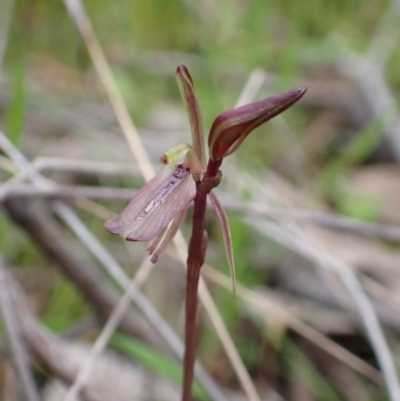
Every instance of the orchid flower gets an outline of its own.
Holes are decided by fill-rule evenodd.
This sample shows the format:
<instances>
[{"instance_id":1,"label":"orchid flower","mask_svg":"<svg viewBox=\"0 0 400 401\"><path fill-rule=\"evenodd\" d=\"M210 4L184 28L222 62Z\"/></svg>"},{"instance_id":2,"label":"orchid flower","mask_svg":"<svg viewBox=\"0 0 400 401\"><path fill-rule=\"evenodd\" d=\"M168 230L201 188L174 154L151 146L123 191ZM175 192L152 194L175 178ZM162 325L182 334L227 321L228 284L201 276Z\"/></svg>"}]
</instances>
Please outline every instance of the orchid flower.
<instances>
[{"instance_id":1,"label":"orchid flower","mask_svg":"<svg viewBox=\"0 0 400 401\"><path fill-rule=\"evenodd\" d=\"M160 160L167 165L154 177L142 187L121 214L105 223L105 227L114 234L118 234L128 241L150 241L147 249L152 256L152 262L156 262L177 233L191 203L196 198L196 191L202 191L207 194L220 222L229 265L234 286L235 280L231 234L226 214L218 200L211 190L219 184L221 177L219 170L223 158L235 151L251 131L263 123L285 110L302 97L305 92L304 88L297 89L264 99L257 102L222 113L214 120L208 139L210 159L206 166L206 158L205 139L200 109L194 90L193 81L186 67L181 65L177 69L177 76L182 96L186 105L190 122L192 137L192 145L182 144L166 152Z\"/></svg>"},{"instance_id":2,"label":"orchid flower","mask_svg":"<svg viewBox=\"0 0 400 401\"><path fill-rule=\"evenodd\" d=\"M141 188L126 208L120 215L105 223L106 229L130 241L150 241L147 250L152 255L151 261L156 262L177 233L190 205L194 201L192 233L189 243L186 282L185 323L185 348L183 364L183 378L182 401L192 400L191 390L194 372L196 340L196 326L197 292L201 268L204 262L207 245L207 234L205 230L205 218L207 199L209 198L220 222L233 284L233 292L235 292L235 274L231 235L227 215L212 190L219 185L222 175L219 169L224 158L236 150L253 129L290 107L306 93L304 88L296 89L241 107L223 113L215 119L208 137L209 160L206 165L206 153L203 128L200 108L195 95L192 79L186 67L180 65L177 69L177 76L182 96L186 105L190 122L192 137L192 145L182 144L168 151L161 157L161 161L166 165L160 172Z\"/></svg>"}]
</instances>

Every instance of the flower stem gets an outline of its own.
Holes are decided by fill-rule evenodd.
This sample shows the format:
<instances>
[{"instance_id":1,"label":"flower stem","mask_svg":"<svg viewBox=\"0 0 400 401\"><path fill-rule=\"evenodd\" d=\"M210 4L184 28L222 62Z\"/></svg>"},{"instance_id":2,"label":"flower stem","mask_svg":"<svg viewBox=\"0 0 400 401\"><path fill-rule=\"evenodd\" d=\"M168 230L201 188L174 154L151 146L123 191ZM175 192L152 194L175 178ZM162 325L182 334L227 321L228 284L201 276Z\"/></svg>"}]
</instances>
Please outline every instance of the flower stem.
<instances>
[{"instance_id":1,"label":"flower stem","mask_svg":"<svg viewBox=\"0 0 400 401\"><path fill-rule=\"evenodd\" d=\"M186 298L185 319L186 324L185 331L185 345L183 383L182 401L191 401L191 394L196 353L196 323L197 301L197 292L200 275L200 270L204 262L207 243L207 234L205 230L205 219L207 196L211 189L219 184L218 173L222 160L217 162L210 160L208 166L205 176L202 181L196 183L196 196L194 202L194 208L192 232L191 238L189 244L187 264Z\"/></svg>"},{"instance_id":2,"label":"flower stem","mask_svg":"<svg viewBox=\"0 0 400 401\"><path fill-rule=\"evenodd\" d=\"M207 195L198 191L194 203L194 210L192 234L189 246L189 251L187 265L186 309L185 351L184 360L184 381L183 386L182 401L191 401L191 390L193 378L194 365L196 352L196 322L197 300L197 291L200 273L200 269L204 262L207 238L204 229L204 225L206 205L206 199Z\"/></svg>"}]
</instances>

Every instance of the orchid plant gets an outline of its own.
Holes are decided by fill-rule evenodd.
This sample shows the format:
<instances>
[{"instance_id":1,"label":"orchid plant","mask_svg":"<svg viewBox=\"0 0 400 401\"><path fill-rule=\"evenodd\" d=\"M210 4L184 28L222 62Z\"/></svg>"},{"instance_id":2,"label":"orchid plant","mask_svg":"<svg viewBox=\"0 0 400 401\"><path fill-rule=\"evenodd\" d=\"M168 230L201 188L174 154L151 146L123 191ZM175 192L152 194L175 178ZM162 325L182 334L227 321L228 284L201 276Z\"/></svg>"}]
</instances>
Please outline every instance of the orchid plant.
<instances>
[{"instance_id":1,"label":"orchid plant","mask_svg":"<svg viewBox=\"0 0 400 401\"><path fill-rule=\"evenodd\" d=\"M105 223L105 227L112 233L121 235L127 241L149 241L147 249L151 257L151 261L155 263L173 239L185 216L190 205L194 200L193 226L188 252L186 294L186 316L184 373L182 401L191 401L191 390L194 370L196 337L195 326L197 303L197 291L201 267L204 262L207 245L207 234L205 230L205 217L207 198L209 198L220 222L233 284L233 291L235 291L235 273L230 229L226 213L212 190L220 184L222 174L219 169L225 157L233 153L255 128L287 109L304 95L306 88L300 88L279 94L220 114L213 123L208 137L209 158L207 162L204 130L199 106L195 93L192 79L186 67L182 65L177 68L177 76L182 96L186 105L189 117L192 135L192 145L184 143L169 150L161 157L161 161L166 165L160 172L141 188L121 214Z\"/></svg>"}]
</instances>

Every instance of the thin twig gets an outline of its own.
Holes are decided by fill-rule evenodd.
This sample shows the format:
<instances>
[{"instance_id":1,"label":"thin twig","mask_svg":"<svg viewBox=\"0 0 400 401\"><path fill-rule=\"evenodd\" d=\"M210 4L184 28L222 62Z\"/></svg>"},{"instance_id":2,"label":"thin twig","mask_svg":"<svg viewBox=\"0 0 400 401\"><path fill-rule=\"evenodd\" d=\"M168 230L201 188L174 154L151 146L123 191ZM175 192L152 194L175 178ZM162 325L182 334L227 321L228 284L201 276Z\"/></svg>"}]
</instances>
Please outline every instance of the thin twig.
<instances>
[{"instance_id":1,"label":"thin twig","mask_svg":"<svg viewBox=\"0 0 400 401\"><path fill-rule=\"evenodd\" d=\"M25 396L28 401L40 401L40 396L31 372L29 365L29 358L20 334L20 328L14 312L5 275L6 268L4 264L2 256L0 255L0 304L5 329L10 347L13 361L20 380L21 387Z\"/></svg>"},{"instance_id":2,"label":"thin twig","mask_svg":"<svg viewBox=\"0 0 400 401\"><path fill-rule=\"evenodd\" d=\"M55 185L45 188L41 188L28 184L18 184L28 178L35 171L41 171L45 169L51 169L65 171L111 174L126 174L127 165L118 163L105 163L104 167L101 162L87 162L78 166L75 160L52 158L38 158L33 162L34 166L26 171L18 174L4 184L0 185L0 201L10 195L28 197L33 196L67 198L81 197L95 199L131 200L137 191L123 188L114 188L71 185ZM245 203L223 197L222 201L224 208L244 214L257 215L270 218L291 219L319 225L368 237L376 237L400 243L400 227L394 225L364 222L326 212L318 212L301 209L287 208L278 208L259 203ZM12 163L8 162L11 166L15 167Z\"/></svg>"},{"instance_id":3,"label":"thin twig","mask_svg":"<svg viewBox=\"0 0 400 401\"><path fill-rule=\"evenodd\" d=\"M19 184L3 190L0 187L0 202L10 196L15 197L29 198L34 197L66 199L71 198L86 198L98 200L114 200L127 201L131 200L137 191L125 188L101 187L70 185L53 185L50 187L40 187L29 184Z\"/></svg>"},{"instance_id":4,"label":"thin twig","mask_svg":"<svg viewBox=\"0 0 400 401\"><path fill-rule=\"evenodd\" d=\"M365 222L327 212L319 212L295 208L272 207L261 203L246 203L230 199L227 195L220 200L225 209L245 215L255 215L275 219L294 220L300 222L310 223L333 229L367 237L376 237L391 241L400 243L400 227L395 225ZM44 188L29 184L16 184L6 188L0 185L0 201L9 196L26 197L86 198L108 200L110 199L123 201L130 200L138 191L124 188L83 186L75 185L61 185L59 184Z\"/></svg>"},{"instance_id":5,"label":"thin twig","mask_svg":"<svg viewBox=\"0 0 400 401\"><path fill-rule=\"evenodd\" d=\"M32 161L31 166L42 172L46 170L68 172L83 174L110 175L118 175L137 176L141 173L136 166L131 163L110 162L81 159L71 159L55 157L38 157Z\"/></svg>"},{"instance_id":6,"label":"thin twig","mask_svg":"<svg viewBox=\"0 0 400 401\"><path fill-rule=\"evenodd\" d=\"M229 210L239 212L245 215L250 215L282 220L294 220L298 222L303 222L315 224L341 231L344 231L367 237L377 237L396 242L400 242L400 227L394 225L374 223L364 222L354 219L337 215L331 213L310 211L301 209L277 207L271 207L267 205L255 202L249 203L245 203L223 197L222 201L223 205Z\"/></svg>"},{"instance_id":7,"label":"thin twig","mask_svg":"<svg viewBox=\"0 0 400 401\"><path fill-rule=\"evenodd\" d=\"M4 199L12 193L19 192L16 188L28 179L47 169L59 171L64 171L84 173L92 173L113 175L116 174L120 175L130 173L136 174L138 170L121 163L107 163L92 161L79 160L55 158L37 158L30 163L25 169L16 174L6 182L0 185L0 201ZM47 180L47 184L46 188L37 188L38 195L51 196L52 192L58 192L59 185L58 185ZM29 189L20 189L20 195L30 196ZM63 195L61 190L60 196L67 196L67 194Z\"/></svg>"},{"instance_id":8,"label":"thin twig","mask_svg":"<svg viewBox=\"0 0 400 401\"><path fill-rule=\"evenodd\" d=\"M395 242L400 243L400 227L395 225L365 222L327 212L319 212L295 208L271 207L267 205L259 203L246 203L230 199L225 195L221 200L223 207L227 210L250 216L258 216L281 221L284 220L292 220L302 223L313 224L370 238L379 238ZM85 198L106 200L125 201L131 200L138 191L124 188L83 186L75 185L56 185L46 188L42 188L29 184L20 184L3 191L0 186L0 201L9 196L18 197L24 197L67 198ZM110 213L106 214L105 218L110 218ZM89 210L93 208L93 203Z\"/></svg>"},{"instance_id":9,"label":"thin twig","mask_svg":"<svg viewBox=\"0 0 400 401\"><path fill-rule=\"evenodd\" d=\"M38 157L31 161L29 168L21 172L13 171L17 178L18 176L21 183L35 172L43 172L47 170L84 174L109 175L116 175L120 176L122 175L135 176L140 174L138 168L130 163L109 162L80 159L73 159L54 157Z\"/></svg>"}]
</instances>

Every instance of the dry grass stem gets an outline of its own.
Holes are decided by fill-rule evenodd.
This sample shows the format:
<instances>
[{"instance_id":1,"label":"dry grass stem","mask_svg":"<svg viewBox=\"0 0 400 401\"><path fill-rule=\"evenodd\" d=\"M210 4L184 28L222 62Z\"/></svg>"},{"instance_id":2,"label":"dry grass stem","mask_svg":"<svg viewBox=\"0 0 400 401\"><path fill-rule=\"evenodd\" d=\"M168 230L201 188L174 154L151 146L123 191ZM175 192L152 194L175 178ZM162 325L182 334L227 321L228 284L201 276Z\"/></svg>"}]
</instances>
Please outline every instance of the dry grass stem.
<instances>
[{"instance_id":1,"label":"dry grass stem","mask_svg":"<svg viewBox=\"0 0 400 401\"><path fill-rule=\"evenodd\" d=\"M363 360L350 352L304 322L292 314L288 312L281 306L275 303L266 297L258 294L238 284L237 289L237 294L242 300L258 309L262 314L266 313L278 321L289 327L332 356L348 366L372 380L378 384L383 384L383 379L381 373ZM230 279L210 266L204 265L204 275L209 279L228 290L230 289Z\"/></svg>"},{"instance_id":2,"label":"dry grass stem","mask_svg":"<svg viewBox=\"0 0 400 401\"><path fill-rule=\"evenodd\" d=\"M235 211L245 215L253 215L281 221L284 220L293 220L298 222L302 222L314 224L333 229L367 237L376 237L400 243L400 227L393 225L366 222L325 212L318 212L301 209L285 207L273 207L263 204L254 202L250 203L246 203L226 198L222 198L223 204L228 210Z\"/></svg>"},{"instance_id":3,"label":"dry grass stem","mask_svg":"<svg viewBox=\"0 0 400 401\"><path fill-rule=\"evenodd\" d=\"M89 355L85 362L80 369L73 384L69 389L63 401L74 401L77 397L82 387L88 381L92 369L96 360L106 347L111 337L114 333L129 306L134 293L140 288L150 273L154 265L150 261L147 257L142 263L134 277L112 313L110 315L100 334L91 348Z\"/></svg>"},{"instance_id":4,"label":"dry grass stem","mask_svg":"<svg viewBox=\"0 0 400 401\"><path fill-rule=\"evenodd\" d=\"M395 291L391 291L386 287L377 281L365 275L360 278L362 284L369 294L388 305L389 305L394 309L400 314L400 297L399 293Z\"/></svg>"},{"instance_id":5,"label":"dry grass stem","mask_svg":"<svg viewBox=\"0 0 400 401\"><path fill-rule=\"evenodd\" d=\"M130 189L123 188L83 186L75 185L53 185L50 187L40 187L30 184L19 184L2 190L0 187L0 201L10 196L17 197L23 197L28 198L32 197L55 198L65 199L74 198L100 199L105 200L130 201L137 191Z\"/></svg>"},{"instance_id":6,"label":"dry grass stem","mask_svg":"<svg viewBox=\"0 0 400 401\"><path fill-rule=\"evenodd\" d=\"M264 83L266 79L266 74L264 70L260 69L253 70L242 91L235 105L235 108L251 103L255 99L257 95Z\"/></svg>"},{"instance_id":7,"label":"dry grass stem","mask_svg":"<svg viewBox=\"0 0 400 401\"><path fill-rule=\"evenodd\" d=\"M111 103L117 119L134 155L142 174L146 181L150 180L154 175L154 170L141 141L135 125L134 125L114 79L110 68L95 34L93 28L82 3L80 0L63 0L66 7L77 26L89 52L96 70Z\"/></svg>"},{"instance_id":8,"label":"dry grass stem","mask_svg":"<svg viewBox=\"0 0 400 401\"><path fill-rule=\"evenodd\" d=\"M30 168L18 174L23 176L25 180L33 172L43 172L47 170L52 171L70 172L84 174L109 175L126 175L133 176L140 175L140 172L138 168L130 163L110 162L81 159L74 159L55 157L38 157L30 162Z\"/></svg>"},{"instance_id":9,"label":"dry grass stem","mask_svg":"<svg viewBox=\"0 0 400 401\"><path fill-rule=\"evenodd\" d=\"M301 230L296 226L292 224L277 224L252 218L244 219L253 227L263 234L291 250L298 253L312 262L319 268L331 270L337 274L346 290L353 301L359 316L364 326L366 334L373 348L384 378L389 393L392 401L400 401L400 387L394 362L375 311L350 266L346 265L344 262L321 247L312 243L310 239L305 237Z\"/></svg>"},{"instance_id":10,"label":"dry grass stem","mask_svg":"<svg viewBox=\"0 0 400 401\"><path fill-rule=\"evenodd\" d=\"M0 168L5 171L14 175L17 174L18 174L19 170L11 160L1 155L0 156ZM1 189L1 185L0 187Z\"/></svg>"},{"instance_id":11,"label":"dry grass stem","mask_svg":"<svg viewBox=\"0 0 400 401\"><path fill-rule=\"evenodd\" d=\"M0 264L2 279L0 284L5 284L9 292L13 310L16 318L20 324L21 334L35 356L58 377L66 383L71 383L76 375L79 367L77 362L71 359L68 352L68 344L52 335L40 325L30 311L25 297L20 288L10 273ZM98 383L95 384L91 383L85 385L82 392L85 399L93 401L109 401L116 398L108 390ZM0 292L4 292L2 287Z\"/></svg>"}]
</instances>

